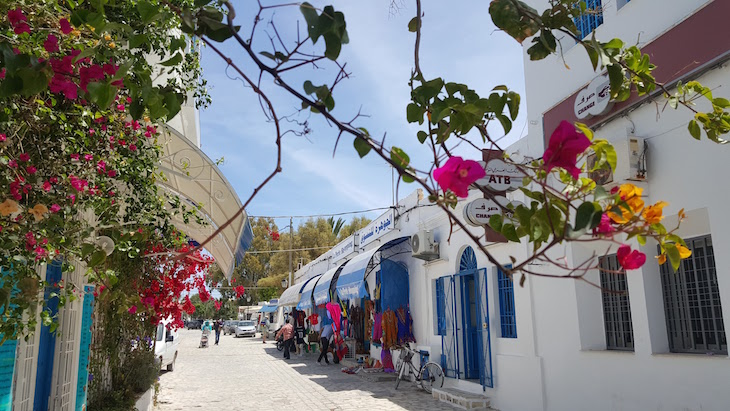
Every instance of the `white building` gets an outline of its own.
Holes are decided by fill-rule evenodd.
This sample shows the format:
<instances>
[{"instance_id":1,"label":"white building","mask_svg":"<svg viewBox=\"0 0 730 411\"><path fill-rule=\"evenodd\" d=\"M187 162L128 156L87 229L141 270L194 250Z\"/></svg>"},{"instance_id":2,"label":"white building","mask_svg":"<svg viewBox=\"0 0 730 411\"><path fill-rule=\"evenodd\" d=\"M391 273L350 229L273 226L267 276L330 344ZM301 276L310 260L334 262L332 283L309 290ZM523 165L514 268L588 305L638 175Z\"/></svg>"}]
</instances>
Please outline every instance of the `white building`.
<instances>
[{"instance_id":1,"label":"white building","mask_svg":"<svg viewBox=\"0 0 730 411\"><path fill-rule=\"evenodd\" d=\"M693 253L676 274L656 264L657 244L650 242L640 249L649 257L643 268L620 275L589 271L587 279L608 289L626 291L627 295L608 293L581 281L528 277L522 287L501 275L482 253L474 253L466 234L456 229L449 238L450 226L445 215L416 192L374 222L392 219L392 225L363 240L373 227L366 228L297 272L295 278L296 295L307 280L349 261L342 270L366 257L365 289L373 290L380 261L376 250L395 239L417 235L422 243L428 230L439 245L439 258L425 262L402 253L391 258L407 267L409 302L418 349L429 351L431 360L441 363L449 376L446 385L489 396L493 409L510 410L727 410L730 403L730 369L723 318L730 318L730 278L721 274L730 268L730 256L713 251L730 248L730 220L725 215L730 196L719 177L730 172L728 147L691 139L686 127L693 114L684 109L662 111L664 102L660 93L647 100L633 96L629 101L599 109L579 105L585 88L600 85L584 49L563 37L564 59L556 55L535 63L525 54L529 135L506 150L521 156L541 157L550 134L561 120L579 121L576 112L593 114L581 120L615 145L620 160L616 172L604 183L609 187L628 181L643 187L646 204L667 200L665 227L676 226L678 211L683 207L688 216L677 233L686 240ZM641 48L657 64L656 79L672 87L678 81L698 80L719 96L730 97L730 43L717 30L730 13L730 2L723 0L609 1L588 0L603 12L581 22L588 32L593 28L602 42L618 36L629 43L639 38ZM608 244L583 243L554 250L553 256L576 266L596 253L605 255ZM492 243L486 248L502 263L525 260L531 245ZM565 274L552 266L532 266L533 270L549 274ZM456 214L481 195L475 192L458 204ZM600 261L606 269L616 268L614 255ZM526 1L540 11L548 6L547 0ZM371 356L379 357L378 347L370 349Z\"/></svg>"}]
</instances>

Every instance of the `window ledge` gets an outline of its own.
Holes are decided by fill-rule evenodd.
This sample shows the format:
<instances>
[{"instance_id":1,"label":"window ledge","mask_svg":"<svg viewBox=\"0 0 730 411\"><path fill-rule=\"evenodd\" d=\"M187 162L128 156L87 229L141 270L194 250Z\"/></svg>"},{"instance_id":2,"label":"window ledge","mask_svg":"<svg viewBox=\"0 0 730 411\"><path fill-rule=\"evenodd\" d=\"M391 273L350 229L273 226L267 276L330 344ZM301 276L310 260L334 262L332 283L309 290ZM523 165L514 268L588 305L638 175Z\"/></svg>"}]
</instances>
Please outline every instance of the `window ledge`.
<instances>
[{"instance_id":1,"label":"window ledge","mask_svg":"<svg viewBox=\"0 0 730 411\"><path fill-rule=\"evenodd\" d=\"M722 359L726 360L729 358L727 354L713 354L691 353L681 353L665 352L660 353L652 353L651 355L655 357L664 358L690 358L695 359L699 358L716 359Z\"/></svg>"},{"instance_id":2,"label":"window ledge","mask_svg":"<svg viewBox=\"0 0 730 411\"><path fill-rule=\"evenodd\" d=\"M581 349L580 352L587 353L606 353L610 354L627 355L635 355L635 351L627 350L619 350L599 349Z\"/></svg>"}]
</instances>

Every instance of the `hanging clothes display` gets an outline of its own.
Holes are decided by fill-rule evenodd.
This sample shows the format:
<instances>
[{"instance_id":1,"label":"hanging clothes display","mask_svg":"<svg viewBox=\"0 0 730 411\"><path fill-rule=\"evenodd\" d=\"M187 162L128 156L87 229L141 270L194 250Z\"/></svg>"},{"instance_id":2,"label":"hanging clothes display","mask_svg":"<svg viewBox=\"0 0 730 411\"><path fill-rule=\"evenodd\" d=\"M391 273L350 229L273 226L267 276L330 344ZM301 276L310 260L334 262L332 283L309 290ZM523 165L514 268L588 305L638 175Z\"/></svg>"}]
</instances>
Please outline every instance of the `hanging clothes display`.
<instances>
[{"instance_id":1,"label":"hanging clothes display","mask_svg":"<svg viewBox=\"0 0 730 411\"><path fill-rule=\"evenodd\" d=\"M382 341L384 350L394 346L398 343L398 321L395 314L396 313L389 309L383 313L382 322Z\"/></svg>"},{"instance_id":2,"label":"hanging clothes display","mask_svg":"<svg viewBox=\"0 0 730 411\"><path fill-rule=\"evenodd\" d=\"M384 349L381 352L381 359L383 368L385 373L391 373L395 371L390 350Z\"/></svg>"},{"instance_id":3,"label":"hanging clothes display","mask_svg":"<svg viewBox=\"0 0 730 411\"><path fill-rule=\"evenodd\" d=\"M359 307L352 307L350 310L350 320L352 335L354 339L360 342L364 342L364 312L362 308L358 306Z\"/></svg>"},{"instance_id":4,"label":"hanging clothes display","mask_svg":"<svg viewBox=\"0 0 730 411\"><path fill-rule=\"evenodd\" d=\"M319 315L316 313L312 313L308 318L313 331L319 333L321 329L320 321L319 320Z\"/></svg>"},{"instance_id":5,"label":"hanging clothes display","mask_svg":"<svg viewBox=\"0 0 730 411\"><path fill-rule=\"evenodd\" d=\"M372 329L374 322L374 305L372 301L366 299L365 303L365 307L364 318L365 319L364 330L365 335L364 338L365 341L372 341L372 334L373 330Z\"/></svg>"},{"instance_id":6,"label":"hanging clothes display","mask_svg":"<svg viewBox=\"0 0 730 411\"><path fill-rule=\"evenodd\" d=\"M372 341L377 343L381 343L382 337L382 314L380 313L375 313L374 316L374 326L373 330Z\"/></svg>"},{"instance_id":7,"label":"hanging clothes display","mask_svg":"<svg viewBox=\"0 0 730 411\"><path fill-rule=\"evenodd\" d=\"M327 310L329 313L332 320L333 329L337 335L339 333L341 325L341 309L339 304L332 303L328 303L326 306Z\"/></svg>"},{"instance_id":8,"label":"hanging clothes display","mask_svg":"<svg viewBox=\"0 0 730 411\"><path fill-rule=\"evenodd\" d=\"M413 322L408 308L401 307L396 310L397 321L398 319L397 328L397 338L398 344L402 345L406 343L412 342L416 342L415 338L413 334Z\"/></svg>"}]
</instances>

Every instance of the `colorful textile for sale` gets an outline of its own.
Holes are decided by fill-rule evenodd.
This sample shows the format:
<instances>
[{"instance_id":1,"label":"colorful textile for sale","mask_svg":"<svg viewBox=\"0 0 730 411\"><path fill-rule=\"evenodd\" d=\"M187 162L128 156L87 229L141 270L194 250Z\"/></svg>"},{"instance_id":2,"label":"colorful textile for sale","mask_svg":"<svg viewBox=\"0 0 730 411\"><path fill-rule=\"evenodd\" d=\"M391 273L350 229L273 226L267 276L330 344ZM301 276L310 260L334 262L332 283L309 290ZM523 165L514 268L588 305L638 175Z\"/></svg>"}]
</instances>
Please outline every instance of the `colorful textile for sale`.
<instances>
[{"instance_id":1,"label":"colorful textile for sale","mask_svg":"<svg viewBox=\"0 0 730 411\"><path fill-rule=\"evenodd\" d=\"M394 346L398 344L398 321L396 315L392 310L388 309L383 313L382 324L383 333L382 338L383 348L387 349Z\"/></svg>"},{"instance_id":2,"label":"colorful textile for sale","mask_svg":"<svg viewBox=\"0 0 730 411\"><path fill-rule=\"evenodd\" d=\"M341 310L339 304L333 303L328 303L326 306L327 309L333 322L333 329L338 335L340 330L341 324L340 322L341 318Z\"/></svg>"},{"instance_id":3,"label":"colorful textile for sale","mask_svg":"<svg viewBox=\"0 0 730 411\"><path fill-rule=\"evenodd\" d=\"M382 314L380 313L375 313L374 316L374 326L373 330L372 341L377 343L381 343L382 337Z\"/></svg>"},{"instance_id":4,"label":"colorful textile for sale","mask_svg":"<svg viewBox=\"0 0 730 411\"><path fill-rule=\"evenodd\" d=\"M351 329L352 333L351 334L354 339L361 342L364 341L364 312L362 308L358 306L359 307L351 307L350 312L350 319Z\"/></svg>"},{"instance_id":5,"label":"colorful textile for sale","mask_svg":"<svg viewBox=\"0 0 730 411\"><path fill-rule=\"evenodd\" d=\"M397 319L398 321L397 334L397 338L398 344L402 345L409 342L416 342L415 338L413 334L413 322L408 308L401 307L396 310Z\"/></svg>"},{"instance_id":6,"label":"colorful textile for sale","mask_svg":"<svg viewBox=\"0 0 730 411\"><path fill-rule=\"evenodd\" d=\"M365 324L364 329L365 335L364 341L371 341L372 333L372 329L374 322L374 303L370 300L365 300Z\"/></svg>"},{"instance_id":7,"label":"colorful textile for sale","mask_svg":"<svg viewBox=\"0 0 730 411\"><path fill-rule=\"evenodd\" d=\"M391 373L395 371L390 350L384 348L381 352L381 359L384 370L384 372L389 373Z\"/></svg>"}]
</instances>

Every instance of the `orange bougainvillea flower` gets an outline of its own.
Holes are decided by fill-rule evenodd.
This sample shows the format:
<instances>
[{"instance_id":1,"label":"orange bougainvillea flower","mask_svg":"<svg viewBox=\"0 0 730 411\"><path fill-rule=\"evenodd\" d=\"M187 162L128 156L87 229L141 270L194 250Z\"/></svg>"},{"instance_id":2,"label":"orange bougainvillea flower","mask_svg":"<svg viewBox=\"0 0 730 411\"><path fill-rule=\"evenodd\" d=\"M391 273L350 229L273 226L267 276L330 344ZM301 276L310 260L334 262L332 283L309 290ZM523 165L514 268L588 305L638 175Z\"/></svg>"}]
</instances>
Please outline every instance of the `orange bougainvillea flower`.
<instances>
[{"instance_id":1,"label":"orange bougainvillea flower","mask_svg":"<svg viewBox=\"0 0 730 411\"><path fill-rule=\"evenodd\" d=\"M18 211L19 211L19 207L18 203L10 199L6 199L3 203L0 203L0 215L4 216L8 216Z\"/></svg>"},{"instance_id":2,"label":"orange bougainvillea flower","mask_svg":"<svg viewBox=\"0 0 730 411\"><path fill-rule=\"evenodd\" d=\"M35 219L36 222L41 221L49 211L49 210L45 205L41 204L36 204L34 207L28 210L29 213L32 214Z\"/></svg>"},{"instance_id":3,"label":"orange bougainvillea flower","mask_svg":"<svg viewBox=\"0 0 730 411\"><path fill-rule=\"evenodd\" d=\"M655 204L650 206L649 206L643 211L642 215L645 221L649 224L655 224L660 222L664 218L662 209L668 205L668 202L660 201Z\"/></svg>"},{"instance_id":4,"label":"orange bougainvillea flower","mask_svg":"<svg viewBox=\"0 0 730 411\"><path fill-rule=\"evenodd\" d=\"M692 251L690 250L686 247L680 244L677 244L677 249L679 252L680 258L683 259L689 258L692 254Z\"/></svg>"},{"instance_id":5,"label":"orange bougainvillea flower","mask_svg":"<svg viewBox=\"0 0 730 411\"><path fill-rule=\"evenodd\" d=\"M667 257L665 253L663 253L656 257L659 265L662 265L666 263Z\"/></svg>"},{"instance_id":6,"label":"orange bougainvillea flower","mask_svg":"<svg viewBox=\"0 0 730 411\"><path fill-rule=\"evenodd\" d=\"M641 212L644 207L644 202L641 198L644 189L629 183L621 185L618 191L620 199L624 201L626 205L618 204L613 208L618 207L620 210L621 214L611 211L607 212L608 216L615 222L619 224L627 223L632 218L634 214Z\"/></svg>"}]
</instances>

